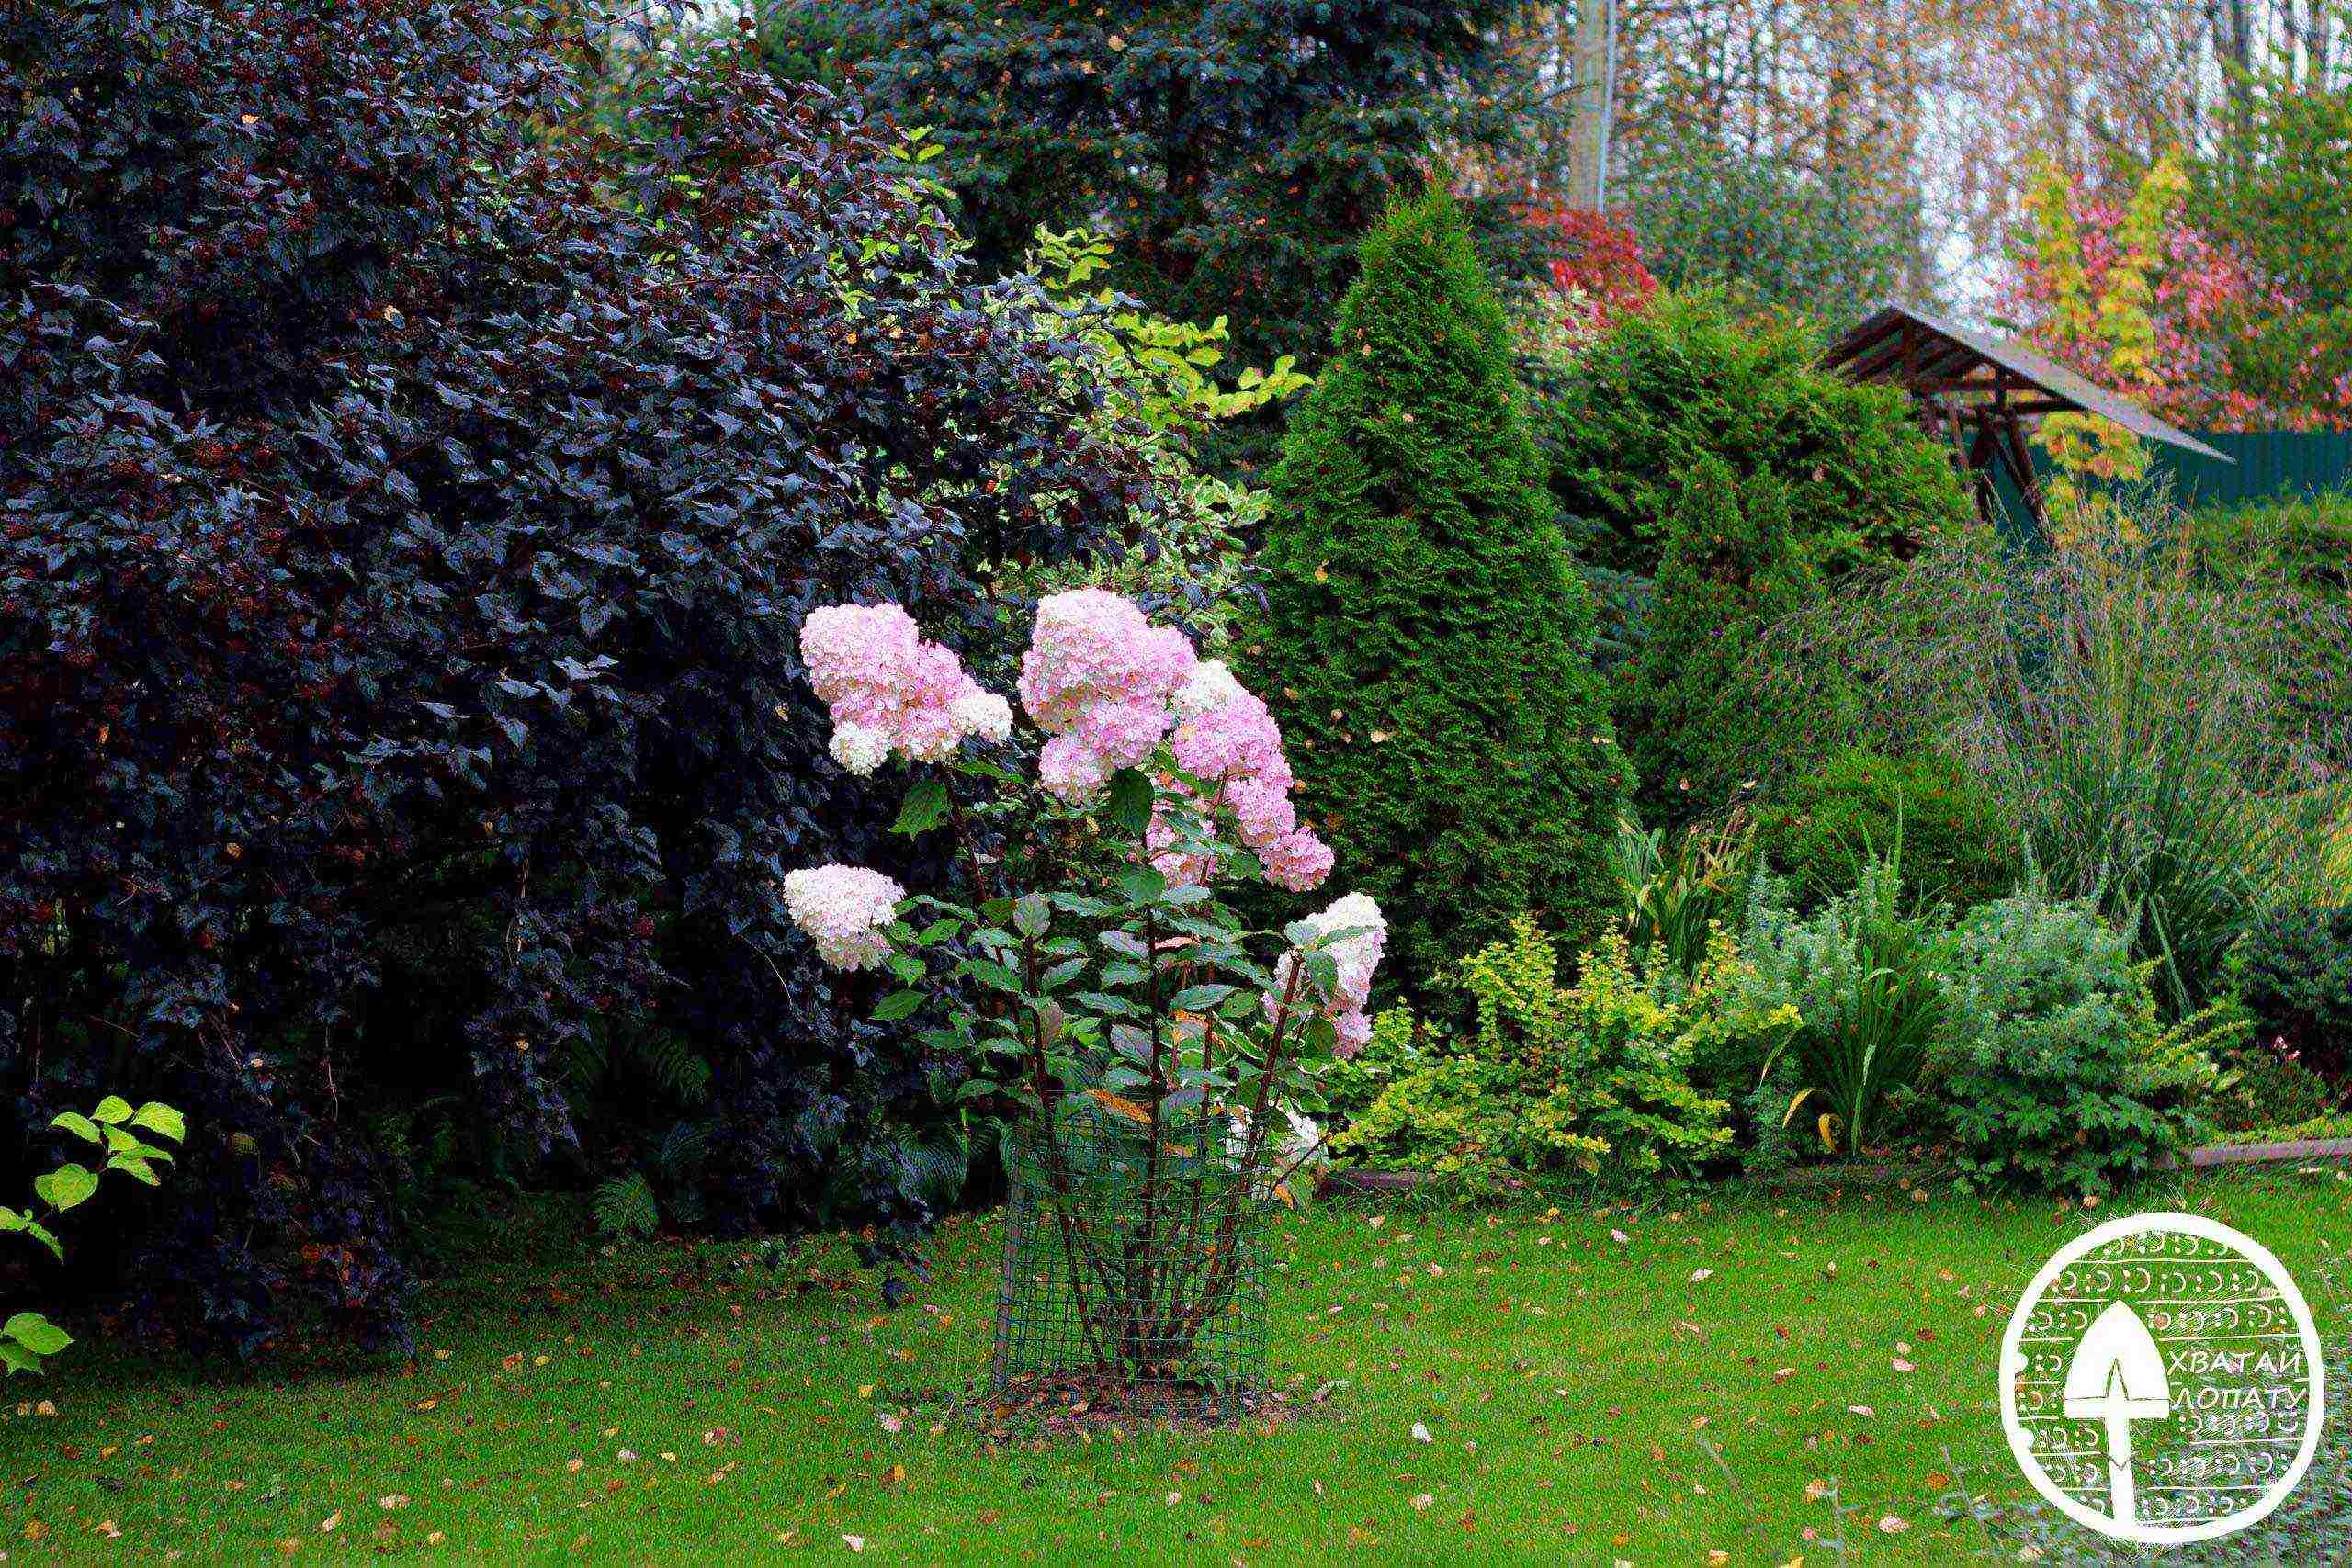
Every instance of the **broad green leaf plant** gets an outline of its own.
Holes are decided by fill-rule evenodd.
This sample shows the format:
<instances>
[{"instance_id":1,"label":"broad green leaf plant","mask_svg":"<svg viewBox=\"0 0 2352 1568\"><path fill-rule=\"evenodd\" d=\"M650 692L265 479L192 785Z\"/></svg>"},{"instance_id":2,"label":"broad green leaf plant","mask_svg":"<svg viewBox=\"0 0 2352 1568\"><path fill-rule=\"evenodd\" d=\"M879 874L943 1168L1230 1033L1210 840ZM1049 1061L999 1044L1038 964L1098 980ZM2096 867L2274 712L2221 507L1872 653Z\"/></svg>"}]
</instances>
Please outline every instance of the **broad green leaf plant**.
<instances>
[{"instance_id":1,"label":"broad green leaf plant","mask_svg":"<svg viewBox=\"0 0 2352 1568\"><path fill-rule=\"evenodd\" d=\"M1144 546L1035 576L1033 592L1089 584L1178 610L1208 653L1224 652L1245 593L1248 552L1243 540L1266 516L1265 492L1200 470L1194 446L1209 427L1246 418L1296 394L1312 383L1286 355L1266 368L1244 367L1228 378L1221 371L1230 331L1225 316L1204 324L1154 315L1106 284L1117 260L1110 242L1083 227L1058 232L1041 225L1029 262L1049 303L1069 315L1074 333L1095 351L1070 372L1100 388L1106 423L1142 428L1141 450L1167 500L1147 523L1151 537Z\"/></svg>"},{"instance_id":2,"label":"broad green leaf plant","mask_svg":"<svg viewBox=\"0 0 2352 1568\"><path fill-rule=\"evenodd\" d=\"M155 1163L172 1163L174 1155L148 1141L148 1135L175 1143L185 1141L185 1123L181 1111L161 1101L150 1101L135 1109L119 1096L108 1095L89 1114L68 1111L54 1116L49 1125L96 1145L103 1158L96 1171L78 1161L70 1162L34 1179L34 1195L51 1219L95 1196L105 1171L119 1171L152 1187L161 1184ZM73 1337L35 1311L19 1311L0 1324L0 1361L11 1373L43 1371L43 1362L72 1345ZM62 1261L63 1246L30 1203L22 1211L0 1205L0 1232L22 1232Z\"/></svg>"}]
</instances>

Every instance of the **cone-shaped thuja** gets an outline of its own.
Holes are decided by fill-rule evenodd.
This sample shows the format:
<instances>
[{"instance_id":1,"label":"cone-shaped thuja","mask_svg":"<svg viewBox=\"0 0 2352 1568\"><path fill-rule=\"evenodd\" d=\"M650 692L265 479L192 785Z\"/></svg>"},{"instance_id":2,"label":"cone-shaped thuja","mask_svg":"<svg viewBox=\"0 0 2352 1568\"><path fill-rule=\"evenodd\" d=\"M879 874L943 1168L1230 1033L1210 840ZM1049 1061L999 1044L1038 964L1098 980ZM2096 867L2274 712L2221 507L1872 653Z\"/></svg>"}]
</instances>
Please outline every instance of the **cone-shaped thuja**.
<instances>
[{"instance_id":1,"label":"cone-shaped thuja","mask_svg":"<svg viewBox=\"0 0 2352 1568\"><path fill-rule=\"evenodd\" d=\"M1340 305L1332 357L1295 420L1271 482L1272 502L1264 562L1270 615L1251 660L1287 739L1303 813L1340 852L1337 884L1373 892L1390 915L1390 964L1408 986L1501 932L1511 916L1527 909L1574 941L1590 932L1611 904L1603 852L1625 798L1626 778L1589 657L1593 609L1549 510L1542 460L1519 409L1506 320L1450 197L1435 192L1393 209L1364 243L1361 275Z\"/></svg>"}]
</instances>

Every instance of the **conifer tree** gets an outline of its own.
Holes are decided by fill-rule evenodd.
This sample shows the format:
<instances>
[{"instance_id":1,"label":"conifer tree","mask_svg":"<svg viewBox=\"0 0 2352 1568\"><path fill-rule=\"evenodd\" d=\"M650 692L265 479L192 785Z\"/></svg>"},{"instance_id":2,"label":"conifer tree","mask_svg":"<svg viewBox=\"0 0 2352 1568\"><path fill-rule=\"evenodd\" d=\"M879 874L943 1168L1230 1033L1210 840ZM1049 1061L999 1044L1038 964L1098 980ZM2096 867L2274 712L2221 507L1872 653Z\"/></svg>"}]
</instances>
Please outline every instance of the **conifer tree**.
<instances>
[{"instance_id":1,"label":"conifer tree","mask_svg":"<svg viewBox=\"0 0 2352 1568\"><path fill-rule=\"evenodd\" d=\"M1032 0L807 0L769 8L763 37L778 54L820 62L818 75L852 66L877 105L903 124L924 127L944 155L926 171L953 188L982 275L1020 265L1040 226L1082 222L1114 243L1117 264L1106 280L1178 321L1230 320L1235 364L1267 366L1287 354L1310 365L1329 338L1329 306L1368 226L1422 165L1448 154L1506 159L1557 119L1557 104L1532 73L1516 68L1507 40L1518 10L1504 0L1224 0L1211 6L1105 0L1081 6ZM1481 203L1487 231L1504 241L1520 229L1506 200Z\"/></svg>"},{"instance_id":2,"label":"conifer tree","mask_svg":"<svg viewBox=\"0 0 2352 1568\"><path fill-rule=\"evenodd\" d=\"M1660 570L1645 645L1618 701L1618 725L1638 779L1644 813L1655 821L1680 821L1721 808L1749 782L1738 776L1753 740L1765 738L1775 723L1770 691L1735 678L1770 625L1801 606L1816 579L1794 539L1786 488L1773 474L1760 470L1742 483L1720 458L1701 454L1683 477Z\"/></svg>"},{"instance_id":3,"label":"conifer tree","mask_svg":"<svg viewBox=\"0 0 2352 1568\"><path fill-rule=\"evenodd\" d=\"M1328 368L1298 412L1272 479L1261 682L1290 740L1304 813L1338 849L1346 884L1374 893L1390 917L1391 960L1408 987L1505 931L1512 915L1530 911L1574 942L1592 932L1612 905L1604 852L1624 801L1626 781L1590 655L1594 611L1548 507L1542 460L1517 403L1504 311L1474 255L1464 219L1448 195L1437 190L1393 208L1363 245L1361 274L1341 302Z\"/></svg>"}]
</instances>

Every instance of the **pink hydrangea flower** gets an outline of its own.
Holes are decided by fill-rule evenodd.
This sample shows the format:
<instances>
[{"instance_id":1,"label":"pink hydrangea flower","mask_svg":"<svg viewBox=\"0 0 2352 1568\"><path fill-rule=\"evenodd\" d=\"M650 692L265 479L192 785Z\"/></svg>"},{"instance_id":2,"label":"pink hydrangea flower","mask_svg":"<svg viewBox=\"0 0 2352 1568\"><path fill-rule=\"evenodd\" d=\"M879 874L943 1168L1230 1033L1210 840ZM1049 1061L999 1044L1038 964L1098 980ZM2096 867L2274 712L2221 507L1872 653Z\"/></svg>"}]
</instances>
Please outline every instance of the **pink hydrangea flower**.
<instances>
[{"instance_id":1,"label":"pink hydrangea flower","mask_svg":"<svg viewBox=\"0 0 2352 1568\"><path fill-rule=\"evenodd\" d=\"M1089 588L1051 595L1041 601L1018 685L1023 707L1047 735L1070 743L1055 749L1050 767L1041 757L1041 783L1063 798L1081 798L1116 770L1143 763L1173 721L1170 705L1195 667L1195 655L1181 630L1152 626L1133 602L1104 590Z\"/></svg>"},{"instance_id":2,"label":"pink hydrangea flower","mask_svg":"<svg viewBox=\"0 0 2352 1568\"><path fill-rule=\"evenodd\" d=\"M1295 829L1261 845L1256 851L1268 881L1292 892L1306 892L1318 886L1329 875L1336 860L1332 850L1309 829Z\"/></svg>"},{"instance_id":3,"label":"pink hydrangea flower","mask_svg":"<svg viewBox=\"0 0 2352 1568\"><path fill-rule=\"evenodd\" d=\"M879 966L891 953L885 929L895 918L897 907L906 895L902 886L886 874L838 863L791 872L785 877L784 891L787 911L795 925L812 939L823 962L832 968L854 971Z\"/></svg>"},{"instance_id":4,"label":"pink hydrangea flower","mask_svg":"<svg viewBox=\"0 0 2352 1568\"><path fill-rule=\"evenodd\" d=\"M1193 713L1178 726L1170 744L1179 767L1208 782L1241 778L1264 781L1286 791L1293 779L1283 753L1280 730L1263 701L1238 686L1227 675L1233 692L1229 699Z\"/></svg>"},{"instance_id":5,"label":"pink hydrangea flower","mask_svg":"<svg viewBox=\"0 0 2352 1568\"><path fill-rule=\"evenodd\" d=\"M1340 898L1305 921L1322 938L1345 930L1355 933L1327 945L1337 970L1332 994L1312 998L1333 1021L1338 1034L1338 1055L1352 1058L1372 1037L1372 1021L1367 1009L1374 976L1385 951L1386 923L1375 901L1368 895L1354 892ZM1276 1015L1280 996L1289 988L1297 961L1286 953L1276 966L1276 989L1265 999L1269 1018Z\"/></svg>"},{"instance_id":6,"label":"pink hydrangea flower","mask_svg":"<svg viewBox=\"0 0 2352 1568\"><path fill-rule=\"evenodd\" d=\"M824 606L811 613L803 624L800 643L814 689L837 726L829 750L847 771L870 775L895 752L912 761L942 761L970 735L1001 741L1011 729L1011 705L973 682L951 650L922 639L913 619L898 604Z\"/></svg>"},{"instance_id":7,"label":"pink hydrangea flower","mask_svg":"<svg viewBox=\"0 0 2352 1568\"><path fill-rule=\"evenodd\" d=\"M1240 842L1257 855L1269 880L1291 891L1306 891L1319 885L1332 869L1333 852L1309 829L1300 828L1290 793L1295 781L1283 750L1280 729L1263 701L1244 689L1219 660L1199 665L1177 698L1177 709L1185 716L1170 741L1178 767L1214 787L1216 801L1231 810Z\"/></svg>"}]
</instances>

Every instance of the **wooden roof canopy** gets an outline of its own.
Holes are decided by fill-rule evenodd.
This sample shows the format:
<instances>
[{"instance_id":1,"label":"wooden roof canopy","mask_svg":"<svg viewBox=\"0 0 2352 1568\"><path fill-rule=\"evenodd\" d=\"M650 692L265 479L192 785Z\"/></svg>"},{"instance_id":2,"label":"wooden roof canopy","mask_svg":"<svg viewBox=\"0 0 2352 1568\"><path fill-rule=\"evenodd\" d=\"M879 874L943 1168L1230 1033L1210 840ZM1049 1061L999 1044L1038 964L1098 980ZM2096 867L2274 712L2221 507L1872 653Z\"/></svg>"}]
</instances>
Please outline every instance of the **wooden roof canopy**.
<instances>
[{"instance_id":1,"label":"wooden roof canopy","mask_svg":"<svg viewBox=\"0 0 2352 1568\"><path fill-rule=\"evenodd\" d=\"M2142 437L2226 463L2230 458L2137 405L2007 339L1953 324L1911 307L1887 304L1839 338L1826 352L1823 366L1855 382L1879 382L1902 387L1918 404L1921 422L1930 435L1951 444L1956 464L1972 478L1979 510L1991 521L1998 504L1992 484L1996 468L2006 467L2038 523L2048 523L2024 436L2023 420L2052 412L2076 412L2098 415Z\"/></svg>"}]
</instances>

